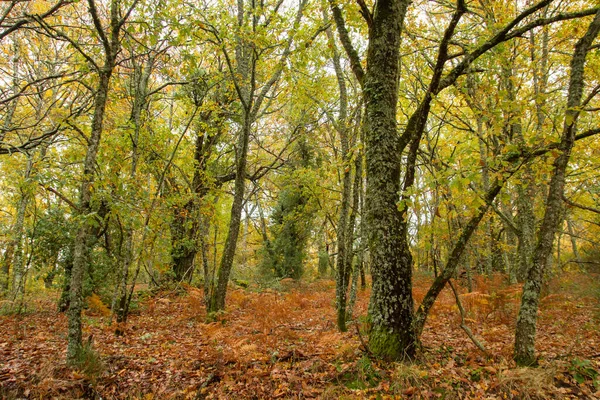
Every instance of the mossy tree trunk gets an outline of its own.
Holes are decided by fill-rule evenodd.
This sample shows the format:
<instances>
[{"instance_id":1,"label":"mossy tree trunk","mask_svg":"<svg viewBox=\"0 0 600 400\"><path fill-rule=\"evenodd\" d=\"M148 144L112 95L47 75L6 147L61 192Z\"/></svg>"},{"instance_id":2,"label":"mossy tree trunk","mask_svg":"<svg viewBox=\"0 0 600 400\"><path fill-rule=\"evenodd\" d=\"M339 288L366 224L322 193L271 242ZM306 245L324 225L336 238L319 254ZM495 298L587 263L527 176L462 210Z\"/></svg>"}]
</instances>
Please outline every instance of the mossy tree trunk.
<instances>
[{"instance_id":1,"label":"mossy tree trunk","mask_svg":"<svg viewBox=\"0 0 600 400\"><path fill-rule=\"evenodd\" d=\"M399 210L397 203L400 190L401 164L401 149L398 142L396 111L398 96L399 52L401 32L409 1L401 0L384 0L376 2L369 38L367 54L367 67L364 82L364 93L366 106L365 129L365 144L367 180L366 189L366 216L368 243L370 252L373 279L369 313L372 328L369 337L369 347L374 354L381 358L396 360L414 356L416 339L412 330L413 307L412 288L412 259L403 228L403 219L405 212Z\"/></svg>"},{"instance_id":2,"label":"mossy tree trunk","mask_svg":"<svg viewBox=\"0 0 600 400\"><path fill-rule=\"evenodd\" d=\"M120 51L120 38L121 30L129 13L121 17L120 0L112 0L110 4L109 25L106 29L102 24L95 1L88 0L88 9L93 22L104 52L102 65L97 64L89 54L82 53L93 66L98 77L93 106L93 113L89 138L83 166L83 174L80 188L78 208L79 225L75 238L71 276L68 316L68 337L67 360L71 363L75 361L80 351L82 344L82 322L81 315L83 307L83 282L89 256L90 246L93 241L92 204L91 204L96 165L96 161L102 135L104 118L108 98L110 79L116 65L117 57Z\"/></svg>"},{"instance_id":3,"label":"mossy tree trunk","mask_svg":"<svg viewBox=\"0 0 600 400\"><path fill-rule=\"evenodd\" d=\"M330 2L339 37L349 59L351 67L358 81L362 83L366 106L365 133L366 174L367 178L366 203L366 218L373 284L369 313L372 325L369 339L370 349L375 356L387 359L401 359L413 357L418 336L413 322L412 275L412 257L409 249L407 213L409 202L407 190L414 184L416 159L434 96L455 83L460 76L468 73L474 61L499 44L520 36L534 28L557 21L590 15L590 11L563 15L555 18L541 18L519 27L521 22L547 6L552 0L543 0L524 10L487 40L464 56L446 72L444 67L449 58L448 48L458 23L467 10L465 1L457 0L455 11L441 39L432 76L424 96L408 121L404 130L398 135L396 121L400 38L403 20L410 2L402 0L376 1L373 14L366 6L361 7L361 13L369 25L369 41L367 51L367 70L363 71L360 59L352 44L340 9L334 0ZM478 215L466 225L461 235L466 239L483 216ZM501 188L503 181L491 185L485 196L495 195L498 184ZM458 242L452 254L463 252L465 243ZM408 148L403 175L401 155ZM401 174L404 178L404 186L399 185Z\"/></svg>"},{"instance_id":4,"label":"mossy tree trunk","mask_svg":"<svg viewBox=\"0 0 600 400\"><path fill-rule=\"evenodd\" d=\"M584 88L584 70L586 57L594 40L600 31L600 11L598 11L583 37L577 43L570 64L570 74L567 98L567 107L559 150L559 154L554 161L552 175L549 183L544 216L537 235L537 239L531 265L528 269L528 273L524 284L522 298L518 316L515 338L514 358L518 365L524 366L537 364L537 360L535 356L535 343L538 307L544 274L547 272L549 257L552 253L554 237L563 218L562 207L566 171L576 135L576 122L581 111L580 106Z\"/></svg>"}]
</instances>

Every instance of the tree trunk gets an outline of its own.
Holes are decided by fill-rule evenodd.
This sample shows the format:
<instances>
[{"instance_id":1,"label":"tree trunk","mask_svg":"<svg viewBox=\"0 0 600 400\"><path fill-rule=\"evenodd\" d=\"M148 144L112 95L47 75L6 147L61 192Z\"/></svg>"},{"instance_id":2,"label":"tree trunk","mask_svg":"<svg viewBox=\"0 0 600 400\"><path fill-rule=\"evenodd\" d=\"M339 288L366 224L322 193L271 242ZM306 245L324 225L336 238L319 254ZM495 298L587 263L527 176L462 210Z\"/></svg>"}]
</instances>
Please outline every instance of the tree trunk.
<instances>
[{"instance_id":1,"label":"tree trunk","mask_svg":"<svg viewBox=\"0 0 600 400\"><path fill-rule=\"evenodd\" d=\"M99 73L99 83L94 102L94 111L88 147L84 163L83 177L80 189L79 208L79 215L82 219L76 234L74 247L73 264L71 274L69 307L68 314L68 341L67 358L70 363L75 361L82 345L82 327L81 314L83 307L83 300L82 296L84 272L88 263L91 225L90 215L93 211L91 207L92 187L94 180L95 165L100 143L103 126L104 115L107 102L110 78L112 71L112 65Z\"/></svg>"},{"instance_id":2,"label":"tree trunk","mask_svg":"<svg viewBox=\"0 0 600 400\"><path fill-rule=\"evenodd\" d=\"M562 199L564 192L566 170L575 139L576 129L576 121L580 112L579 108L584 88L584 69L586 57L593 41L600 31L600 10L595 16L586 33L576 44L570 67L571 71L568 90L567 107L561 142L559 149L560 153L553 163L553 172L549 184L544 217L538 232L537 240L532 262L523 289L522 299L516 326L514 358L518 365L533 365L537 363L535 355L535 344L537 315L543 278L548 266L548 259L552 252L554 237L562 218Z\"/></svg>"},{"instance_id":3,"label":"tree trunk","mask_svg":"<svg viewBox=\"0 0 600 400\"><path fill-rule=\"evenodd\" d=\"M339 108L337 121L332 121L338 133L341 147L342 191L342 195L337 225L337 241L338 245L337 252L336 275L336 304L338 329L343 332L347 330L346 324L347 314L347 293L352 264L352 255L353 227L349 215L351 206L352 186L352 173L348 117L347 112L348 104L346 83L340 60L331 29L327 29L326 33L332 52L331 57L338 84L339 94ZM323 12L326 21L327 19L325 8Z\"/></svg>"},{"instance_id":4,"label":"tree trunk","mask_svg":"<svg viewBox=\"0 0 600 400\"><path fill-rule=\"evenodd\" d=\"M412 259L402 227L403 213L398 208L398 194L400 190L400 159L396 117L398 94L399 56L400 36L409 1L401 0L383 0L375 3L373 20L370 30L367 58L367 68L364 83L364 93L366 105L365 132L367 185L366 200L367 209L366 216L373 282L369 313L372 326L369 336L369 346L374 355L385 359L396 360L414 357L416 340L412 329L413 309L412 286Z\"/></svg>"},{"instance_id":5,"label":"tree trunk","mask_svg":"<svg viewBox=\"0 0 600 400\"><path fill-rule=\"evenodd\" d=\"M362 188L362 152L359 151L355 160L355 174L353 186L352 209L349 221L347 241L346 250L347 248L347 255L346 268L349 268L352 279L350 290L349 300L346 315L346 320L351 319L352 317L356 299L356 295L359 271L360 270L359 263L362 264L362 255L359 250L356 263L354 263L354 254L353 245L355 240L354 229L357 215L359 211L359 205Z\"/></svg>"},{"instance_id":6,"label":"tree trunk","mask_svg":"<svg viewBox=\"0 0 600 400\"><path fill-rule=\"evenodd\" d=\"M227 286L231 272L241 223L241 216L245 191L245 178L248 147L252 121L249 112L245 112L242 128L239 133L236 158L236 176L234 184L234 195L233 202L231 207L229 228L218 272L217 285L209 305L209 311L214 312L225 309Z\"/></svg>"},{"instance_id":7,"label":"tree trunk","mask_svg":"<svg viewBox=\"0 0 600 400\"><path fill-rule=\"evenodd\" d=\"M136 64L134 58L134 73L133 77L134 97L130 120L133 124L133 134L131 137L132 144L131 153L131 163L130 167L129 178L132 183L136 181L137 177L137 170L139 159L139 139L143 122L141 117L147 103L147 95L150 76L153 68L154 60L151 55L143 65ZM134 260L134 246L133 242L134 230L133 221L127 221L125 225L122 251L119 258L121 262L121 278L116 290L111 308L114 312L118 295L118 307L116 310L117 334L122 334L121 325L127 321L127 315L126 311L128 308L127 290L129 274L129 270ZM133 191L129 194L130 200L134 205L136 199ZM134 281L131 285L135 285Z\"/></svg>"},{"instance_id":8,"label":"tree trunk","mask_svg":"<svg viewBox=\"0 0 600 400\"><path fill-rule=\"evenodd\" d=\"M17 214L15 223L12 230L12 242L9 246L13 249L11 252L7 251L7 258L10 254L13 258L5 261L5 271L7 274L7 288L8 286L8 279L9 269L11 265L13 266L12 285L12 297L15 299L24 289L21 282L23 275L24 262L23 245L23 236L25 216L30 197L26 187L22 187L20 191L20 197L17 206ZM27 163L23 185L26 186L31 174L33 164L33 160L28 155Z\"/></svg>"}]
</instances>

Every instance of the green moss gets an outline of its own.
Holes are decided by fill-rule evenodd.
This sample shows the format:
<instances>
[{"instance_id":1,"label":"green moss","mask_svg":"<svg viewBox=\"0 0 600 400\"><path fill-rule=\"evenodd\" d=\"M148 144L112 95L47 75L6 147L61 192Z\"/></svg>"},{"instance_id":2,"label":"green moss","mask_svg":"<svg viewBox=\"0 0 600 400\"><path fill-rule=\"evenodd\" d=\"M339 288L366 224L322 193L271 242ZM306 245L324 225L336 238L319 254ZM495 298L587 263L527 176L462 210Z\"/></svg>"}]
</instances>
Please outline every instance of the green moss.
<instances>
[{"instance_id":1,"label":"green moss","mask_svg":"<svg viewBox=\"0 0 600 400\"><path fill-rule=\"evenodd\" d=\"M514 359L517 365L517 366L524 367L535 367L539 366L538 361L539 360L535 357L534 353L530 352L531 353L520 355L515 355Z\"/></svg>"},{"instance_id":2,"label":"green moss","mask_svg":"<svg viewBox=\"0 0 600 400\"><path fill-rule=\"evenodd\" d=\"M415 354L415 341L413 336L407 332L399 332L389 331L388 329L373 327L369 336L369 349L375 356L384 360L393 361L401 361L414 359Z\"/></svg>"},{"instance_id":3,"label":"green moss","mask_svg":"<svg viewBox=\"0 0 600 400\"><path fill-rule=\"evenodd\" d=\"M79 348L74 358L71 362L72 367L80 371L89 379L94 382L101 375L104 370L104 365L98 352L95 351L90 343L84 343Z\"/></svg>"},{"instance_id":4,"label":"green moss","mask_svg":"<svg viewBox=\"0 0 600 400\"><path fill-rule=\"evenodd\" d=\"M357 390L362 390L376 387L379 383L381 379L381 375L373 366L370 359L364 355L362 358L357 360L355 367L348 370L342 373L339 378L343 385L350 389Z\"/></svg>"}]
</instances>

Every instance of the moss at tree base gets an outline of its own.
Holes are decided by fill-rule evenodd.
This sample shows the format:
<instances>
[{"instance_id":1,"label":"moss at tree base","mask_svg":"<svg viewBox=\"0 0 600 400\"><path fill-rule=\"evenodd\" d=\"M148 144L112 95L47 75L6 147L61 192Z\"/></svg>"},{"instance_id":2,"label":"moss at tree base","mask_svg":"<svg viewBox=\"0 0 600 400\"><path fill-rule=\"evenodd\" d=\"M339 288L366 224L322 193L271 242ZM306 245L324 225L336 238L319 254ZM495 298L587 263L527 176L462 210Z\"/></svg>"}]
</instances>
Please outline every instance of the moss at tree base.
<instances>
[{"instance_id":1,"label":"moss at tree base","mask_svg":"<svg viewBox=\"0 0 600 400\"><path fill-rule=\"evenodd\" d=\"M413 336L410 332L395 332L388 329L373 327L369 336L369 349L373 355L381 359L389 361L406 361L414 359L415 355L416 342Z\"/></svg>"},{"instance_id":2,"label":"moss at tree base","mask_svg":"<svg viewBox=\"0 0 600 400\"><path fill-rule=\"evenodd\" d=\"M534 356L536 355L531 354L528 354L524 355L515 355L514 360L519 367L538 367L539 365L537 357Z\"/></svg>"}]
</instances>

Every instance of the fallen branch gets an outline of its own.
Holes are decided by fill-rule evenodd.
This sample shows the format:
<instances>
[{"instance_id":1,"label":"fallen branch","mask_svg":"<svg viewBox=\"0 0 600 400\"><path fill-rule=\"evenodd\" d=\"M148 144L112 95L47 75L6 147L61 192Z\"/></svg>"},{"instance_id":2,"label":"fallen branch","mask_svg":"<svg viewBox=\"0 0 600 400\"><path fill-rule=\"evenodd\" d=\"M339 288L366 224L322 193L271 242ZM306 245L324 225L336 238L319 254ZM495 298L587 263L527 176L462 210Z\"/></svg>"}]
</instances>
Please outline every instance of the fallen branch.
<instances>
[{"instance_id":1,"label":"fallen branch","mask_svg":"<svg viewBox=\"0 0 600 400\"><path fill-rule=\"evenodd\" d=\"M484 345L478 340L470 329L465 323L465 311L460 300L458 293L451 281L449 279L448 283L452 290L460 313L461 319L460 327L464 330L467 335L471 340L477 347L477 348L483 352L486 356L491 358L491 354L487 351Z\"/></svg>"}]
</instances>

